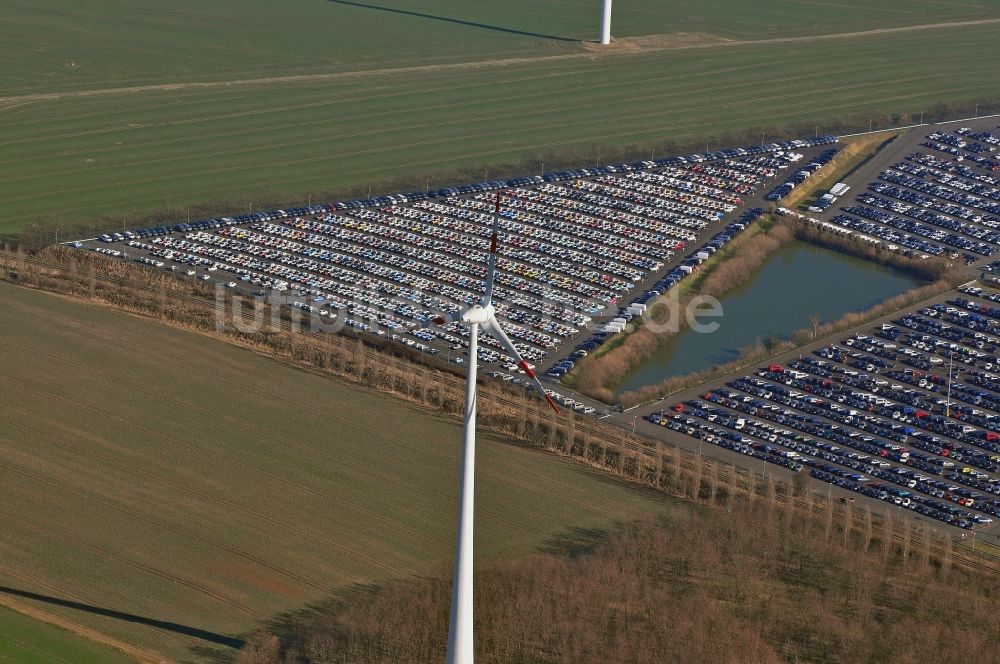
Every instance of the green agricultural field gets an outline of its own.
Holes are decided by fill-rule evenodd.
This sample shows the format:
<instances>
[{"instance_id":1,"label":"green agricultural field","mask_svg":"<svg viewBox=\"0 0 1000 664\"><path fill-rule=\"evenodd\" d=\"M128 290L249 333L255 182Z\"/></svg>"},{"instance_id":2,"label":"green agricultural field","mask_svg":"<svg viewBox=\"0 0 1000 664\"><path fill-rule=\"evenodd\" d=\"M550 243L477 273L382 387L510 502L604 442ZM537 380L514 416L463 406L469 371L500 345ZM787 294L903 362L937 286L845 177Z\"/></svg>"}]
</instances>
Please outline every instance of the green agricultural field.
<instances>
[{"instance_id":1,"label":"green agricultural field","mask_svg":"<svg viewBox=\"0 0 1000 664\"><path fill-rule=\"evenodd\" d=\"M466 0L218 0L178 0L168 3L131 3L118 0L94 0L84 3L67 0L6 0L0 31L0 53L6 66L0 72L0 95L185 81L220 80L474 60L580 51L580 41L597 38L599 0L512 0L502 3L470 2ZM614 18L614 35L619 38L686 32L700 33L726 39L758 39L779 35L804 35L996 18L996 8L988 2L951 2L947 0L845 0L835 3L794 0L766 0L750 3L739 0L718 0L694 3L687 0L617 0Z\"/></svg>"},{"instance_id":2,"label":"green agricultural field","mask_svg":"<svg viewBox=\"0 0 1000 664\"><path fill-rule=\"evenodd\" d=\"M117 2L74 3L52 0L40 3L14 2L0 24L0 55L7 64L0 75L0 235L14 236L33 223L53 235L103 216L137 219L157 209L181 219L192 206L199 213L237 212L266 203L295 203L395 186L421 188L504 170L522 172L560 161L593 161L630 146L638 155L708 136L717 143L767 127L806 124L821 131L846 117L860 123L875 115L919 113L942 101L965 102L995 97L1000 19L995 5L883 0L844 3L645 0L617 3L614 26L621 43L602 53L582 41L595 33L596 1L477 3L450 0L349 2L345 0L282 2L219 0L208 9L190 0L155 7ZM941 27L940 22L979 21L970 25Z\"/></svg>"},{"instance_id":3,"label":"green agricultural field","mask_svg":"<svg viewBox=\"0 0 1000 664\"><path fill-rule=\"evenodd\" d=\"M109 648L91 642L58 627L42 622L5 608L0 608L0 664L64 664L68 662L75 664L135 664L135 660Z\"/></svg>"},{"instance_id":4,"label":"green agricultural field","mask_svg":"<svg viewBox=\"0 0 1000 664\"><path fill-rule=\"evenodd\" d=\"M447 572L452 555L461 427L383 396L309 373L211 339L58 297L0 284L0 368L5 396L0 403L0 593L136 646L186 661L231 648L237 638L271 616L374 579ZM615 482L580 465L483 436L479 448L477 548L484 558L521 556L649 511L689 510L659 495Z\"/></svg>"}]
</instances>

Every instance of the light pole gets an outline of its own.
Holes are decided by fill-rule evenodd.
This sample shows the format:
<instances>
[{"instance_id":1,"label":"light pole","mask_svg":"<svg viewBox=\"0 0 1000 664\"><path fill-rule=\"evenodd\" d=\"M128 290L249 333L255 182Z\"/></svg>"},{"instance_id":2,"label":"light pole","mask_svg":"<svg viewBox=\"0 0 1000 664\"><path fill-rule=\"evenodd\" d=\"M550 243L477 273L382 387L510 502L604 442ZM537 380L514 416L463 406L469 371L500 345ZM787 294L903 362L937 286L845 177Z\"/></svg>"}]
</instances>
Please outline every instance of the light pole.
<instances>
[{"instance_id":1,"label":"light pole","mask_svg":"<svg viewBox=\"0 0 1000 664\"><path fill-rule=\"evenodd\" d=\"M950 417L950 400L952 381L953 353L952 349L949 354L949 369L947 389L946 404L946 417Z\"/></svg>"}]
</instances>

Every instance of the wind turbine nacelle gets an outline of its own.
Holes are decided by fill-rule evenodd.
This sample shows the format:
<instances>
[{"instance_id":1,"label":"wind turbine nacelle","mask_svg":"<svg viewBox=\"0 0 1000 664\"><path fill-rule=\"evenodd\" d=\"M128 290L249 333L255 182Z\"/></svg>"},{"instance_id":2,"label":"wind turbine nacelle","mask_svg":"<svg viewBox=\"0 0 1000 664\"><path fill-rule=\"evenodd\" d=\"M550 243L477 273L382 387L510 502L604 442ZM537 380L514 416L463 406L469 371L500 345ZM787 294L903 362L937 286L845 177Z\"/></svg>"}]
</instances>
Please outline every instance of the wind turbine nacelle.
<instances>
[{"instance_id":1,"label":"wind turbine nacelle","mask_svg":"<svg viewBox=\"0 0 1000 664\"><path fill-rule=\"evenodd\" d=\"M461 314L461 322L467 325L476 324L482 324L488 321L494 317L495 310L492 304L484 306L477 304L470 307Z\"/></svg>"}]
</instances>

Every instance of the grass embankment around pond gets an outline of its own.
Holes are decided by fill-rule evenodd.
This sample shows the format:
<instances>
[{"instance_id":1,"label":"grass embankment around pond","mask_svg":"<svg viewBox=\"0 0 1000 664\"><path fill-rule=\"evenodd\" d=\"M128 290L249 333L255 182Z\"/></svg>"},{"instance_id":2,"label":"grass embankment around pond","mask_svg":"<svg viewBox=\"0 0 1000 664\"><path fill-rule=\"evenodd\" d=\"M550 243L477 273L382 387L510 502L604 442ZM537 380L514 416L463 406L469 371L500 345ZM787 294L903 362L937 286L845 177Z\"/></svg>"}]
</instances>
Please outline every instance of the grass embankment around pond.
<instances>
[{"instance_id":1,"label":"grass embankment around pond","mask_svg":"<svg viewBox=\"0 0 1000 664\"><path fill-rule=\"evenodd\" d=\"M772 355L777 350L802 344L819 329L794 332L787 339L755 343L741 349L737 360L681 376L673 377L655 385L617 395L616 388L627 374L646 360L678 333L688 327L687 317L678 313L687 311L694 298L701 296L719 297L748 282L772 254L790 241L798 239L907 272L929 282L938 281L949 268L942 260L917 260L855 238L839 235L805 223L768 216L755 222L731 243L711 256L693 276L681 282L680 286L661 297L644 317L633 320L629 332L618 335L580 363L563 381L566 385L602 402L634 405L695 384ZM812 200L835 183L864 165L895 140L900 131L889 131L850 138L838 155L782 202L784 207L793 208ZM856 317L856 313L822 327L834 325L838 330ZM644 320L651 320L659 330L667 327L667 332L651 332ZM861 314L879 315L875 311L884 311L881 304ZM885 303L900 303L907 299L893 298ZM921 300L924 289L912 295Z\"/></svg>"},{"instance_id":2,"label":"grass embankment around pond","mask_svg":"<svg viewBox=\"0 0 1000 664\"><path fill-rule=\"evenodd\" d=\"M614 338L610 350L583 359L573 372L577 388L588 396L609 403L615 400L614 389L629 371L652 355L666 340L688 327L689 323L684 313L698 296L718 297L746 282L773 252L794 238L794 231L791 226L766 220L757 222L725 248L704 263L701 270L676 289L666 293L653 303L642 319L635 319L636 329L619 340Z\"/></svg>"},{"instance_id":3,"label":"grass embankment around pond","mask_svg":"<svg viewBox=\"0 0 1000 664\"><path fill-rule=\"evenodd\" d=\"M617 339L608 351L580 360L572 375L575 388L594 399L631 406L648 402L793 349L819 337L859 325L953 287L965 277L960 270L952 271L948 263L940 260L925 260L907 257L850 237L845 237L802 222L768 216L757 222L731 244L704 263L700 272L677 289L662 296L646 315L647 323L639 322L634 331ZM737 360L700 371L669 378L659 383L616 395L616 388L628 373L645 361L678 333L689 326L683 313L698 296L719 297L748 282L774 252L794 240L801 240L879 263L915 275L926 283L863 311L848 313L836 320L793 332L786 338L760 341L741 349Z\"/></svg>"},{"instance_id":4,"label":"grass embankment around pond","mask_svg":"<svg viewBox=\"0 0 1000 664\"><path fill-rule=\"evenodd\" d=\"M756 221L730 244L715 253L701 265L698 272L681 283L677 290L670 292L653 305L649 314L655 324L664 324L670 321L672 310L667 305L671 297L677 299L676 311L683 311L694 295L718 293L728 290L723 283L735 270L743 270L749 275L771 251L785 242L786 238L769 238L781 242L772 249L770 239L755 239L772 228L773 222ZM632 319L627 333L617 335L603 344L563 379L563 384L609 403L613 395L606 395L604 399L593 394L594 376L591 367L610 365L621 366L621 362L643 351L658 333L652 333L644 324L646 317ZM678 332L687 328L687 322L682 315L674 317ZM725 265L729 266L720 275L710 279L715 270ZM610 355L612 360L603 359Z\"/></svg>"}]
</instances>

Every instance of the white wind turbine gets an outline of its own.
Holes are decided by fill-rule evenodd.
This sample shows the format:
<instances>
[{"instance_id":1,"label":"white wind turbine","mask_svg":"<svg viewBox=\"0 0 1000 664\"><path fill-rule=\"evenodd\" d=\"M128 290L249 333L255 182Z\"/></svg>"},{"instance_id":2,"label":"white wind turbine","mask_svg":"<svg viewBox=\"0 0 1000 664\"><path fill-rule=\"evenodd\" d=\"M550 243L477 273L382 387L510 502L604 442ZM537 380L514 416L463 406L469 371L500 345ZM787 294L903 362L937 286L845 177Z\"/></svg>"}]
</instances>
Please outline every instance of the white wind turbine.
<instances>
[{"instance_id":1,"label":"white wind turbine","mask_svg":"<svg viewBox=\"0 0 1000 664\"><path fill-rule=\"evenodd\" d=\"M500 208L500 196L498 192L496 200L488 260L488 269L485 293L480 303L474 304L463 311L435 318L434 323L441 326L449 322L459 322L469 327L468 373L464 417L461 483L459 493L459 505L447 658L447 664L474 664L473 637L473 538L476 400L477 394L478 334L480 327L499 341L524 372L530 377L555 412L559 411L531 368L521 356L496 319L492 300L496 271Z\"/></svg>"},{"instance_id":2,"label":"white wind turbine","mask_svg":"<svg viewBox=\"0 0 1000 664\"><path fill-rule=\"evenodd\" d=\"M600 44L605 45L610 45L611 40L612 0L602 0L602 6L600 32Z\"/></svg>"}]
</instances>

